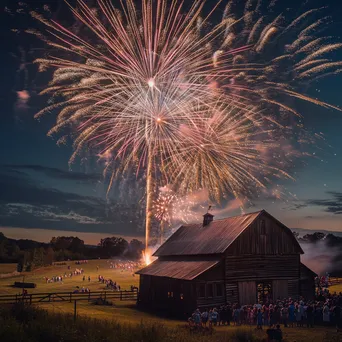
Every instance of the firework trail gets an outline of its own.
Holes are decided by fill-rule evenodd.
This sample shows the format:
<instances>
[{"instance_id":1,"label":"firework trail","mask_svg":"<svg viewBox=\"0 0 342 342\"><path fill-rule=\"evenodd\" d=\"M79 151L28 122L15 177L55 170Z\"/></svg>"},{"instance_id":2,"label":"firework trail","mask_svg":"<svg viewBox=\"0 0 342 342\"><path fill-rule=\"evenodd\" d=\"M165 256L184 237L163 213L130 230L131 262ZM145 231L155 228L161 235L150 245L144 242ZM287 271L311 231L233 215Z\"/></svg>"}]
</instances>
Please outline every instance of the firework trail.
<instances>
[{"instance_id":1,"label":"firework trail","mask_svg":"<svg viewBox=\"0 0 342 342\"><path fill-rule=\"evenodd\" d=\"M291 177L286 168L295 158L302 155L290 148L282 154L280 144L293 126L301 126L293 121L299 115L290 99L296 98L326 107L334 107L296 91L297 86L330 73L339 73L340 62L333 62L327 57L330 52L340 48L342 44L332 43L329 37L318 38L314 35L325 27L327 18L315 19L320 10L307 10L294 18L278 12L276 1L246 1L244 7L236 0L229 1L221 21L215 26L208 21L219 3L214 6L207 16L202 16L205 0L194 0L188 7L178 0L141 0L138 4L132 0L122 1L119 10L108 0L97 0L97 8L91 8L82 0L77 0L77 8L70 8L78 22L84 26L84 30L77 29L77 33L53 20L48 20L36 13L31 14L46 26L47 36L30 30L53 48L48 58L37 59L41 72L50 67L56 68L52 80L42 94L52 94L51 104L36 115L37 119L47 112L58 112L56 125L49 131L49 135L61 134L61 143L66 140L66 132L71 134L75 151L70 160L71 163L84 151L92 150L106 162L105 174L111 174L111 185L117 176L135 166L137 176L146 177L146 248L148 243L152 217L153 196L156 186L172 183L181 193L205 187L216 201L230 193L235 197L248 196L265 187L275 177ZM269 14L263 15L262 7L269 3Z\"/></svg>"}]
</instances>

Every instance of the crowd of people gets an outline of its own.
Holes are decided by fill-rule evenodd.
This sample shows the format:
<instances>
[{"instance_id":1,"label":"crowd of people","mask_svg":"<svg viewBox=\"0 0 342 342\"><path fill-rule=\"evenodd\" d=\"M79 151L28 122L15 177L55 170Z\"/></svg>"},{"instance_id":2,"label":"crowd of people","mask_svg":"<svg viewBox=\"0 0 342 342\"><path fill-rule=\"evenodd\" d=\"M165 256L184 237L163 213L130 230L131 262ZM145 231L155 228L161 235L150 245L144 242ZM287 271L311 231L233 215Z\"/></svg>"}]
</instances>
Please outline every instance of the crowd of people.
<instances>
[{"instance_id":1,"label":"crowd of people","mask_svg":"<svg viewBox=\"0 0 342 342\"><path fill-rule=\"evenodd\" d=\"M225 305L218 308L213 308L209 310L205 309L201 312L198 308L189 319L189 324L204 327L208 326L227 325L254 325L259 329L263 329L264 326L276 330L277 326L282 324L284 328L299 327L305 326L312 329L315 325L329 325L336 326L337 330L342 330L342 293L326 293L322 291L319 297L311 301L306 301L302 298L299 300L294 300L290 298L262 304L245 305L241 306L236 304L232 305Z\"/></svg>"},{"instance_id":2,"label":"crowd of people","mask_svg":"<svg viewBox=\"0 0 342 342\"><path fill-rule=\"evenodd\" d=\"M107 261L109 264L109 268L112 269L118 269L122 271L120 272L127 271L131 272L134 277L135 275L135 270L136 270L142 267L141 263L132 261L126 261L128 260L123 261L119 260L119 261L112 262L114 261Z\"/></svg>"},{"instance_id":3,"label":"crowd of people","mask_svg":"<svg viewBox=\"0 0 342 342\"><path fill-rule=\"evenodd\" d=\"M115 291L120 291L121 289L120 285L115 281L114 281L111 279L105 279L103 276L99 275L98 277L98 281L102 283L102 284L106 284L106 288L109 289L111 289Z\"/></svg>"},{"instance_id":4,"label":"crowd of people","mask_svg":"<svg viewBox=\"0 0 342 342\"><path fill-rule=\"evenodd\" d=\"M51 278L47 277L44 277L46 283L50 283L61 282L67 278L71 278L74 276L76 276L84 274L84 270L82 268L80 269L77 268L73 271L69 272L70 268L70 265L68 268L68 272L65 272L64 274L52 276Z\"/></svg>"},{"instance_id":5,"label":"crowd of people","mask_svg":"<svg viewBox=\"0 0 342 342\"><path fill-rule=\"evenodd\" d=\"M79 260L74 263L77 265L84 264L88 264L88 260Z\"/></svg>"}]
</instances>

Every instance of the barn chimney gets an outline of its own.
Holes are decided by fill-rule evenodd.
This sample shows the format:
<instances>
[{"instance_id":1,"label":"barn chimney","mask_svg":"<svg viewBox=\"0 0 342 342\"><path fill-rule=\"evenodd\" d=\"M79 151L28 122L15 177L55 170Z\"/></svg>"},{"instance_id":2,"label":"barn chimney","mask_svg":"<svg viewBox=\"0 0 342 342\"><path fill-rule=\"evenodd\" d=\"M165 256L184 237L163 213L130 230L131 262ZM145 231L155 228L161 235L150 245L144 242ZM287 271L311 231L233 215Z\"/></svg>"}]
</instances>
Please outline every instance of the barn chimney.
<instances>
[{"instance_id":1,"label":"barn chimney","mask_svg":"<svg viewBox=\"0 0 342 342\"><path fill-rule=\"evenodd\" d=\"M213 215L208 212L204 215L203 216L203 226L207 226L208 225L213 221L214 215Z\"/></svg>"}]
</instances>

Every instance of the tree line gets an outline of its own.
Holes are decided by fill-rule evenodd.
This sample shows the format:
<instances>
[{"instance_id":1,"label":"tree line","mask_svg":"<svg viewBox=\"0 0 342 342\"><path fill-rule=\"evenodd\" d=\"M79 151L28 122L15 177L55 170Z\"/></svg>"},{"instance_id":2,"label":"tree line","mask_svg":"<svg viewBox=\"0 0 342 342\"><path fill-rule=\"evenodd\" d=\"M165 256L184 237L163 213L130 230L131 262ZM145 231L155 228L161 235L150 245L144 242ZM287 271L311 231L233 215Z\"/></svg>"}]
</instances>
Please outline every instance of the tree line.
<instances>
[{"instance_id":1,"label":"tree line","mask_svg":"<svg viewBox=\"0 0 342 342\"><path fill-rule=\"evenodd\" d=\"M129 242L121 237L109 237L100 240L97 246L85 245L84 241L77 237L65 236L53 237L49 243L42 243L31 240L20 240L10 239L0 232L0 263L18 263L18 271L30 271L35 268L50 265L54 262L58 262L70 260L75 260L92 259L116 257L125 258L132 260L139 260L142 256L142 252L144 248L144 244L139 240L133 239Z\"/></svg>"}]
</instances>

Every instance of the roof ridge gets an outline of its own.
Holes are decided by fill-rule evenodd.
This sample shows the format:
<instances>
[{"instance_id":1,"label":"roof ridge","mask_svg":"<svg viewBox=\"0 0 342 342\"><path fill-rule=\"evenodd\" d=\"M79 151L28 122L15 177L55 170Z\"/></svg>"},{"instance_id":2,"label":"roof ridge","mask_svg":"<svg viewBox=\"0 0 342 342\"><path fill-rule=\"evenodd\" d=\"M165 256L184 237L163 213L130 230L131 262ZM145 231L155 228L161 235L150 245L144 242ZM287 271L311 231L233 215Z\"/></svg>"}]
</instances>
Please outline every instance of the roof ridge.
<instances>
[{"instance_id":1,"label":"roof ridge","mask_svg":"<svg viewBox=\"0 0 342 342\"><path fill-rule=\"evenodd\" d=\"M258 214L256 213L267 212L265 211L267 210L264 209L260 210L244 214L240 215L236 215L223 218L219 219L216 219L211 222L211 223L214 222L221 221L233 218L246 216L251 215ZM202 225L202 223L200 222L193 222L195 223L182 224L179 228L183 227L187 227L195 225Z\"/></svg>"}]
</instances>

